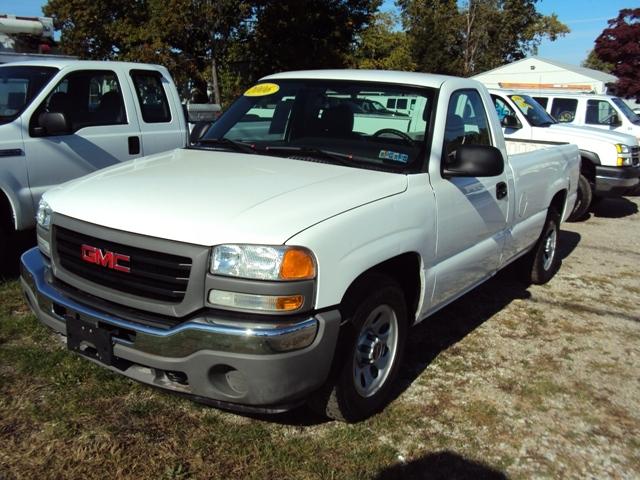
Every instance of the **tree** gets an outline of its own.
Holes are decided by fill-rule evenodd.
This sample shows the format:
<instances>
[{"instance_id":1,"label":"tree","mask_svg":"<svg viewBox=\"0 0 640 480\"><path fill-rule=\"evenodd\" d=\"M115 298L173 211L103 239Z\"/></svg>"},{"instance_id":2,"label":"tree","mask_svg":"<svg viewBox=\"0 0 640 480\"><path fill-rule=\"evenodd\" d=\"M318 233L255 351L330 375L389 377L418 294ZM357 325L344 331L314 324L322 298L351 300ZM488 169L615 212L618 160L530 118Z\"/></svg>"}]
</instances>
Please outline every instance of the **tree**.
<instances>
[{"instance_id":1,"label":"tree","mask_svg":"<svg viewBox=\"0 0 640 480\"><path fill-rule=\"evenodd\" d=\"M125 60L158 63L168 67L177 84L183 86L183 97L188 86L193 86L201 90L206 90L207 81L211 79L211 66L213 62L224 65L230 46L239 35L250 12L250 2L242 0L114 0L107 2L97 2L90 0L50 0L43 8L45 15L53 17L61 34L61 45L65 53L88 59L98 59Z\"/></svg>"},{"instance_id":2,"label":"tree","mask_svg":"<svg viewBox=\"0 0 640 480\"><path fill-rule=\"evenodd\" d=\"M371 21L382 0L304 0L275 2L270 0L255 1L252 13L252 27L248 34L248 40L245 46L245 57L249 63L249 79L254 80L266 74L284 70L319 68L340 68L348 65L352 56L357 36Z\"/></svg>"},{"instance_id":3,"label":"tree","mask_svg":"<svg viewBox=\"0 0 640 480\"><path fill-rule=\"evenodd\" d=\"M581 66L592 69L600 71L607 73L611 73L613 69L614 65L611 63L605 62L600 59L596 53L594 48L589 53L586 59L582 62Z\"/></svg>"},{"instance_id":4,"label":"tree","mask_svg":"<svg viewBox=\"0 0 640 480\"><path fill-rule=\"evenodd\" d=\"M353 68L392 70L413 71L416 65L413 61L409 47L406 33L397 29L398 23L398 17L391 12L378 12L371 23L362 32L357 40L357 46L350 64Z\"/></svg>"},{"instance_id":5,"label":"tree","mask_svg":"<svg viewBox=\"0 0 640 480\"><path fill-rule=\"evenodd\" d=\"M461 34L461 21L456 0L398 0L396 4L400 7L402 21L417 70L430 73L455 74L461 70L460 52Z\"/></svg>"},{"instance_id":6,"label":"tree","mask_svg":"<svg viewBox=\"0 0 640 480\"><path fill-rule=\"evenodd\" d=\"M600 59L613 65L612 72L618 79L613 88L617 94L628 98L633 97L640 102L640 8L620 10L617 18L609 20L608 25L595 41L595 52Z\"/></svg>"},{"instance_id":7,"label":"tree","mask_svg":"<svg viewBox=\"0 0 640 480\"><path fill-rule=\"evenodd\" d=\"M442 73L472 75L523 58L536 51L543 38L548 37L553 41L570 30L560 22L555 14L544 16L536 10L537 0L468 0L460 4L450 0L400 0L399 5L402 10L403 20L413 48L414 58L420 70Z\"/></svg>"}]
</instances>

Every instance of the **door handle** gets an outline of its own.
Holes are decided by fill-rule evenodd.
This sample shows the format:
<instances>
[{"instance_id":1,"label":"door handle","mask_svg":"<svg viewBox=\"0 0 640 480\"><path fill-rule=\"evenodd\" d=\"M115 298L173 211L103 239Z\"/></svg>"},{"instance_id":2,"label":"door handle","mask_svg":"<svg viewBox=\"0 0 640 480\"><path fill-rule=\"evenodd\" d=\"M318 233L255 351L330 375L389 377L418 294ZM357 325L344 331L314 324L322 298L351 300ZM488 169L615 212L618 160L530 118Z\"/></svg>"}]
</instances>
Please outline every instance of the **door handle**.
<instances>
[{"instance_id":1,"label":"door handle","mask_svg":"<svg viewBox=\"0 0 640 480\"><path fill-rule=\"evenodd\" d=\"M130 136L132 137L128 137L128 142L129 154L132 155L136 155L140 153L140 141L139 137L135 136Z\"/></svg>"},{"instance_id":2,"label":"door handle","mask_svg":"<svg viewBox=\"0 0 640 480\"><path fill-rule=\"evenodd\" d=\"M499 182L496 186L496 197L497 199L501 199L507 196L508 191L507 188L507 184L504 182Z\"/></svg>"}]
</instances>

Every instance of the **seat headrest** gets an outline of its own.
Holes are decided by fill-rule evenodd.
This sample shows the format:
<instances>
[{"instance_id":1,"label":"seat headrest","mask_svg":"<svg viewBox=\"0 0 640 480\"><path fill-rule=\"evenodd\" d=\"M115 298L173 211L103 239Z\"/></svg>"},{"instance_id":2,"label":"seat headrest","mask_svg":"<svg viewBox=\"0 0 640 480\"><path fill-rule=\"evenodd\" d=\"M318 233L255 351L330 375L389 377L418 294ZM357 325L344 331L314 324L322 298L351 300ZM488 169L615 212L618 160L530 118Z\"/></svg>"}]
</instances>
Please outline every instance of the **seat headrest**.
<instances>
[{"instance_id":1,"label":"seat headrest","mask_svg":"<svg viewBox=\"0 0 640 480\"><path fill-rule=\"evenodd\" d=\"M354 115L350 107L345 104L339 104L339 105L329 108L323 111L321 118L323 130L325 133L335 135L344 135L353 133Z\"/></svg>"}]
</instances>

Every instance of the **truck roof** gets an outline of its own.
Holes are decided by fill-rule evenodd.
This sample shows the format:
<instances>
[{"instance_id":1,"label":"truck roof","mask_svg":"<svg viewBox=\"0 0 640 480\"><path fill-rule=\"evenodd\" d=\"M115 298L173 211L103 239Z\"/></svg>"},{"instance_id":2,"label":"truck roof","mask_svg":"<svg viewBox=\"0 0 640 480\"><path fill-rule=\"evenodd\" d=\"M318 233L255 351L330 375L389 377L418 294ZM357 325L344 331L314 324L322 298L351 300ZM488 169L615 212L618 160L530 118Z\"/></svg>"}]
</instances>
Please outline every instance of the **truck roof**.
<instances>
[{"instance_id":1,"label":"truck roof","mask_svg":"<svg viewBox=\"0 0 640 480\"><path fill-rule=\"evenodd\" d=\"M95 68L99 69L108 66L112 66L109 68L118 68L113 65L119 65L123 67L140 67L158 69L164 69L164 67L158 65L152 64L129 62L109 61L80 60L69 58L57 58L53 57L53 58L11 62L3 65L10 66L32 66L53 67L61 69L61 70L69 67L81 65L83 69L88 69Z\"/></svg>"},{"instance_id":2,"label":"truck roof","mask_svg":"<svg viewBox=\"0 0 640 480\"><path fill-rule=\"evenodd\" d=\"M482 85L479 81L450 76L424 73L396 71L368 70L360 69L345 69L343 70L318 70L296 71L277 73L263 77L261 80L308 79L363 81L391 83L437 88L447 81L463 82L466 86L475 85Z\"/></svg>"}]
</instances>

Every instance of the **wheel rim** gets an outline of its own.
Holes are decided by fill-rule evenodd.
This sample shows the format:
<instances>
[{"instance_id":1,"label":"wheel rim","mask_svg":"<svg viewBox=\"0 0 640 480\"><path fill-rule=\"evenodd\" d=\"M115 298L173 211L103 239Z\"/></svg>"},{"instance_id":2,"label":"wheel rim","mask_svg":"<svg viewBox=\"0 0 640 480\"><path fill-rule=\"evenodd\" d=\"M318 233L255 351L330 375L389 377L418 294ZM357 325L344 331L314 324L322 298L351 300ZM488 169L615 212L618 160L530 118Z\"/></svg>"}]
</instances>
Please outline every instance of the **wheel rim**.
<instances>
[{"instance_id":1,"label":"wheel rim","mask_svg":"<svg viewBox=\"0 0 640 480\"><path fill-rule=\"evenodd\" d=\"M353 379L357 393L363 397L369 397L375 394L385 383L394 364L397 351L398 337L398 320L395 312L389 305L380 305L370 312L359 334L354 354L353 365Z\"/></svg>"},{"instance_id":2,"label":"wheel rim","mask_svg":"<svg viewBox=\"0 0 640 480\"><path fill-rule=\"evenodd\" d=\"M545 271L549 270L553 263L556 251L557 235L556 229L551 229L548 233L544 240L543 255L543 267Z\"/></svg>"}]
</instances>

